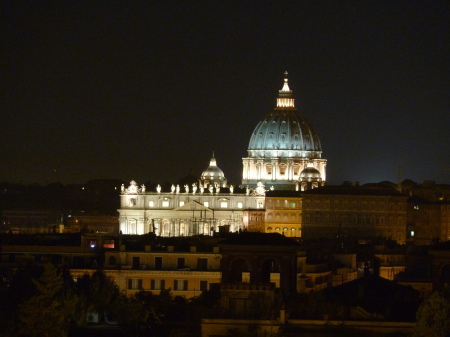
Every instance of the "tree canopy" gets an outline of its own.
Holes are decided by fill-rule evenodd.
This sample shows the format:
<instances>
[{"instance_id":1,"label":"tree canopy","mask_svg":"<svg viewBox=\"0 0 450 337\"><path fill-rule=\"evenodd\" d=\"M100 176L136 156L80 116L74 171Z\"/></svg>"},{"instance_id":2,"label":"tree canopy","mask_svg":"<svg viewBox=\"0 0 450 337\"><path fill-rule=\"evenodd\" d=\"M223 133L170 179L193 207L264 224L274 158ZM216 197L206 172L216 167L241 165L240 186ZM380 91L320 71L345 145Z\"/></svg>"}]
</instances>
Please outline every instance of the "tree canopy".
<instances>
[{"instance_id":1,"label":"tree canopy","mask_svg":"<svg viewBox=\"0 0 450 337\"><path fill-rule=\"evenodd\" d=\"M440 290L434 292L429 299L422 303L418 310L416 315L417 321L413 336L416 337L427 337L431 336L436 337L446 337L450 335L450 287L448 286Z\"/></svg>"}]
</instances>

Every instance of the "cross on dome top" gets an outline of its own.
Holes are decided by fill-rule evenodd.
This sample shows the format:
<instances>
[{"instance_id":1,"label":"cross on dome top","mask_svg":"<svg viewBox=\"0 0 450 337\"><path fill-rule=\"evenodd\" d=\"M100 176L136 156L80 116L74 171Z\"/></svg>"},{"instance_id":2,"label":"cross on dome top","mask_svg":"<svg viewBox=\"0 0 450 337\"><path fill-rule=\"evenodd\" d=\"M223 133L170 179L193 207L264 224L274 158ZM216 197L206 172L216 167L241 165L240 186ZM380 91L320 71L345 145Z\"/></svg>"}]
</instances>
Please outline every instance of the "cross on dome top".
<instances>
[{"instance_id":1,"label":"cross on dome top","mask_svg":"<svg viewBox=\"0 0 450 337\"><path fill-rule=\"evenodd\" d=\"M288 72L286 71L285 70L284 75L285 75L283 88L280 90L283 92L291 92L289 87L288 84Z\"/></svg>"},{"instance_id":2,"label":"cross on dome top","mask_svg":"<svg viewBox=\"0 0 450 337\"><path fill-rule=\"evenodd\" d=\"M279 90L279 96L277 99L277 108L281 108L290 107L294 108L295 107L294 103L294 99L292 95L292 92L289 87L288 82L288 73L286 70L284 73L284 82L283 86L281 90Z\"/></svg>"}]
</instances>

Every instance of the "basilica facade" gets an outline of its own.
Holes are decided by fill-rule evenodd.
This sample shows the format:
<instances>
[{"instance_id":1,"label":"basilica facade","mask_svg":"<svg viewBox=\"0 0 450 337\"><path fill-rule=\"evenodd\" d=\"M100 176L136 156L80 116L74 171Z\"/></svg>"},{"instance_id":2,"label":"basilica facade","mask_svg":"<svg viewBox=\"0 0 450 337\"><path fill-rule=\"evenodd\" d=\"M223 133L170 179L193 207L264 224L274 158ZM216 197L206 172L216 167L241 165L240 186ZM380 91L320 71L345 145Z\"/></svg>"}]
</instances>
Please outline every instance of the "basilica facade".
<instances>
[{"instance_id":1,"label":"basilica facade","mask_svg":"<svg viewBox=\"0 0 450 337\"><path fill-rule=\"evenodd\" d=\"M211 235L219 231L234 232L247 230L248 221L244 216L244 210L253 209L264 209L264 193L246 192L248 193L234 193L232 188L225 188L209 185L208 188L192 186L185 186L182 191L177 185L169 191L161 191L158 186L156 191L146 191L144 187L138 187L136 182L132 181L128 188L124 188L121 194L121 206L119 213L120 232L124 234L140 234L153 233L159 236L178 236Z\"/></svg>"}]
</instances>

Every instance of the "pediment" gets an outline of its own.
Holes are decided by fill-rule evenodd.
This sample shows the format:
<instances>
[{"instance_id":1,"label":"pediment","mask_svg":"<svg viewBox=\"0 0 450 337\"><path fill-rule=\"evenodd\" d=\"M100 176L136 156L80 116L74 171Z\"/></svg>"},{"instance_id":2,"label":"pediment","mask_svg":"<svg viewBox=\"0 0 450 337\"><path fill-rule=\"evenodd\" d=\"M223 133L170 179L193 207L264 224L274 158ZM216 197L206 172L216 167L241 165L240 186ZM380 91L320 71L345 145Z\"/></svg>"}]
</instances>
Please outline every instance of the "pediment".
<instances>
[{"instance_id":1,"label":"pediment","mask_svg":"<svg viewBox=\"0 0 450 337\"><path fill-rule=\"evenodd\" d=\"M192 201L194 200L190 201L184 205L174 209L176 211L202 211L206 210L208 211L212 211L211 209L207 207L196 201Z\"/></svg>"}]
</instances>

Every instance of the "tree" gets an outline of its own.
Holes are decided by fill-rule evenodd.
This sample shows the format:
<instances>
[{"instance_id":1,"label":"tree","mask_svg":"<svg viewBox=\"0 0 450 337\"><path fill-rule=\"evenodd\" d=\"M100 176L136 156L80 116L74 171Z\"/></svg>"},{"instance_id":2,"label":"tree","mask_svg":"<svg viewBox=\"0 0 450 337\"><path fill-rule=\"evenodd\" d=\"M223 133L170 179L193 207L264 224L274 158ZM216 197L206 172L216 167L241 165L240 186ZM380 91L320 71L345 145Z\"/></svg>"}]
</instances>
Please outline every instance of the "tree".
<instances>
[{"instance_id":1,"label":"tree","mask_svg":"<svg viewBox=\"0 0 450 337\"><path fill-rule=\"evenodd\" d=\"M413 337L426 337L430 336L437 337L445 337L450 335L450 287L446 287L433 293L428 300L422 303L418 310L416 315L417 321L414 331Z\"/></svg>"},{"instance_id":2,"label":"tree","mask_svg":"<svg viewBox=\"0 0 450 337\"><path fill-rule=\"evenodd\" d=\"M36 288L36 294L30 298L23 304L19 307L19 313L22 324L19 330L19 335L34 337L66 337L72 315L74 314L73 309L76 305L77 299L74 294L68 294L64 292L62 275L57 270L51 263L44 264L44 269L41 275L38 279L33 279L33 283Z\"/></svg>"},{"instance_id":3,"label":"tree","mask_svg":"<svg viewBox=\"0 0 450 337\"><path fill-rule=\"evenodd\" d=\"M78 295L86 300L89 311L96 312L102 314L107 314L112 317L118 317L122 310L121 304L123 303L123 297L125 296L112 278L107 276L102 270L97 270L90 276L87 274L77 283Z\"/></svg>"}]
</instances>

